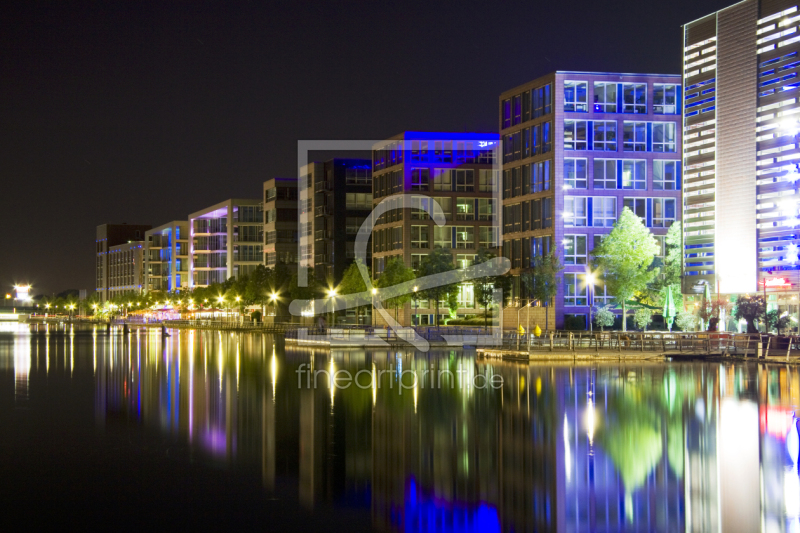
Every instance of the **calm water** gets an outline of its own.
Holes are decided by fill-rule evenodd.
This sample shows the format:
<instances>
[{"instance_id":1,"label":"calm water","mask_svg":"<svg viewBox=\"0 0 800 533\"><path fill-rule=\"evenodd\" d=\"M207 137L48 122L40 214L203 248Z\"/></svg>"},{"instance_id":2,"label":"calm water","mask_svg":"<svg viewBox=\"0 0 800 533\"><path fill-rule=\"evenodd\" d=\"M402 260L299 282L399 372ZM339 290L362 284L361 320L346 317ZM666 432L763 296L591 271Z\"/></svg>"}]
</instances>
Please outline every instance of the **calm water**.
<instances>
[{"instance_id":1,"label":"calm water","mask_svg":"<svg viewBox=\"0 0 800 533\"><path fill-rule=\"evenodd\" d=\"M71 523L155 527L237 527L262 530L517 531L800 531L800 491L797 420L793 417L800 392L800 372L794 367L714 363L597 365L572 367L485 362L461 351L322 351L288 348L272 336L177 330L163 343L158 331L106 335L104 329L34 328L6 324L0 334L0 493L7 524L58 526ZM333 388L328 375L344 376L357 374L361 387ZM318 371L316 384L302 369Z\"/></svg>"}]
</instances>

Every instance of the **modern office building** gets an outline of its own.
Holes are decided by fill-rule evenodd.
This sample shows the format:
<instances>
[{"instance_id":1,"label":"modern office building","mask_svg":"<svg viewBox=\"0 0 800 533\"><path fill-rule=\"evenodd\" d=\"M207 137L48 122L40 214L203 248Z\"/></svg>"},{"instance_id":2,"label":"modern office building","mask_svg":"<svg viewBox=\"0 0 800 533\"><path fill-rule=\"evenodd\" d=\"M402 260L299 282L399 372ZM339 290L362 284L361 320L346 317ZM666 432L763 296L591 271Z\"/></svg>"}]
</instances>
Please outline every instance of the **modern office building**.
<instances>
[{"instance_id":1,"label":"modern office building","mask_svg":"<svg viewBox=\"0 0 800 533\"><path fill-rule=\"evenodd\" d=\"M797 2L778 0L746 0L684 25L683 45L684 108L683 112L684 208L684 293L703 292L705 283L711 285L711 291L726 294L750 293L763 290L765 281L772 302L796 295L800 284L797 246L800 235L798 173L799 91L800 13Z\"/></svg>"},{"instance_id":2,"label":"modern office building","mask_svg":"<svg viewBox=\"0 0 800 533\"><path fill-rule=\"evenodd\" d=\"M100 295L101 301L105 301L110 297L130 291L141 291L143 282L143 277L141 245L146 231L150 229L152 225L135 225L123 223L124 224L104 224L96 227L96 293Z\"/></svg>"},{"instance_id":3,"label":"modern office building","mask_svg":"<svg viewBox=\"0 0 800 533\"><path fill-rule=\"evenodd\" d=\"M336 158L325 162L313 162L301 168L299 213L295 205L294 220L299 220L300 258L301 265L313 269L316 279L326 286L333 287L340 282L345 271L355 257L354 251L356 232L372 210L372 175L369 160Z\"/></svg>"},{"instance_id":4,"label":"modern office building","mask_svg":"<svg viewBox=\"0 0 800 533\"><path fill-rule=\"evenodd\" d=\"M406 131L378 144L373 149L373 183L372 204L377 205L386 199L403 194L419 195L412 200L412 208L392 209L378 218L372 233L372 276L378 278L389 261L399 256L408 267L418 270L423 257L438 247L452 252L454 265L463 268L471 265L479 249L484 248L497 252L499 242L496 197L499 171L495 169L494 154L498 147L499 136L495 133L466 133ZM403 314L397 316L401 324L410 325L413 321L422 325L435 323L435 304L421 299L417 304L406 304ZM481 313L482 309L476 307L472 283L463 283L459 291L457 314L463 316ZM440 227L435 225L423 208L434 200L444 212L447 225ZM442 320L448 317L447 304L440 305L439 310Z\"/></svg>"},{"instance_id":5,"label":"modern office building","mask_svg":"<svg viewBox=\"0 0 800 533\"><path fill-rule=\"evenodd\" d=\"M206 286L251 273L259 264L263 264L263 202L259 199L229 199L189 215L190 244L189 281L190 287Z\"/></svg>"},{"instance_id":6,"label":"modern office building","mask_svg":"<svg viewBox=\"0 0 800 533\"><path fill-rule=\"evenodd\" d=\"M298 191L298 178L273 178L264 182L263 189L264 205L263 209L264 215L264 263L267 268L274 268L278 262L296 266L297 261L298 239L298 217L297 213Z\"/></svg>"},{"instance_id":7,"label":"modern office building","mask_svg":"<svg viewBox=\"0 0 800 533\"><path fill-rule=\"evenodd\" d=\"M145 292L154 291L173 292L188 288L189 284L189 225L187 220L169 222L145 232L144 265L145 270L144 281L144 288Z\"/></svg>"},{"instance_id":8,"label":"modern office building","mask_svg":"<svg viewBox=\"0 0 800 533\"><path fill-rule=\"evenodd\" d=\"M504 327L516 328L517 322L562 327L588 327L590 302L599 307L613 301L600 278L593 287L587 287L586 277L590 270L590 252L602 236L609 233L623 208L628 207L642 219L661 243L670 225L680 219L680 199L681 179L680 149L681 77L677 75L597 73L557 71L505 92L500 97L500 125L503 147L503 255L511 260L514 280L509 304L519 310L504 312ZM538 305L523 309L529 301L518 275L531 266L534 258L554 251L564 268L554 306L546 310Z\"/></svg>"}]
</instances>

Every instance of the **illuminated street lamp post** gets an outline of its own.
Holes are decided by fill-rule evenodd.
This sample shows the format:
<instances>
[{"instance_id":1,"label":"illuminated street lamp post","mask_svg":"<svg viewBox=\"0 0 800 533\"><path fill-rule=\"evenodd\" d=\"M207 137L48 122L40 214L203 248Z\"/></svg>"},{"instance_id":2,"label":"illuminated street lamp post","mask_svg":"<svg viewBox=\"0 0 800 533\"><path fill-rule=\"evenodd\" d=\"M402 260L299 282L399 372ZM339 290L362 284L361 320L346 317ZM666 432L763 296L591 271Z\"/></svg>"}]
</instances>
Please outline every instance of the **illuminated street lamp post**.
<instances>
[{"instance_id":1,"label":"illuminated street lamp post","mask_svg":"<svg viewBox=\"0 0 800 533\"><path fill-rule=\"evenodd\" d=\"M376 321L377 317L375 313L375 298L378 292L376 288L372 288L372 307L371 314L372 318L373 326L377 325Z\"/></svg>"},{"instance_id":2,"label":"illuminated street lamp post","mask_svg":"<svg viewBox=\"0 0 800 533\"><path fill-rule=\"evenodd\" d=\"M596 278L594 273L590 273L586 275L586 281L588 292L587 296L588 300L589 308L589 319L590 333L593 333L592 312L593 308L594 292L594 286Z\"/></svg>"},{"instance_id":3,"label":"illuminated street lamp post","mask_svg":"<svg viewBox=\"0 0 800 533\"><path fill-rule=\"evenodd\" d=\"M417 294L418 288L419 287L415 286L413 288L414 296L413 294L415 308L414 315L414 325L418 327L418 298Z\"/></svg>"},{"instance_id":4,"label":"illuminated street lamp post","mask_svg":"<svg viewBox=\"0 0 800 533\"><path fill-rule=\"evenodd\" d=\"M334 308L335 298L337 294L336 289L329 289L327 293L329 300L329 306L330 322L331 326L335 326L335 313Z\"/></svg>"},{"instance_id":5,"label":"illuminated street lamp post","mask_svg":"<svg viewBox=\"0 0 800 533\"><path fill-rule=\"evenodd\" d=\"M270 299L273 310L273 325L275 321L277 317L277 311L276 306L278 295L277 293L273 292L272 292L270 296Z\"/></svg>"}]
</instances>

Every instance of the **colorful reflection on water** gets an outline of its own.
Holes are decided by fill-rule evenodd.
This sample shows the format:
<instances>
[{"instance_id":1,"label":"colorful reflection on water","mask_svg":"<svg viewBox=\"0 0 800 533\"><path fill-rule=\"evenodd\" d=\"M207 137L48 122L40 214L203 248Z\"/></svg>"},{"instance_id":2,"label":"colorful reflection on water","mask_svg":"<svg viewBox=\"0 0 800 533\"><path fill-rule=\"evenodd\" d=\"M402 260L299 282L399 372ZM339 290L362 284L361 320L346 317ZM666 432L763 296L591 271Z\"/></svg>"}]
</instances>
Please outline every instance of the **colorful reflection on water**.
<instances>
[{"instance_id":1,"label":"colorful reflection on water","mask_svg":"<svg viewBox=\"0 0 800 533\"><path fill-rule=\"evenodd\" d=\"M189 457L210 467L252 472L261 478L265 495L295 500L311 510L325 506L362 510L376 528L400 531L800 531L799 435L796 411L800 389L800 367L749 363L631 363L566 366L514 364L476 359L471 351L439 350L424 354L407 350L333 351L287 348L274 336L174 330L167 340L156 330L107 335L104 329L6 326L0 333L0 367L2 395L13 385L13 408L24 407L58 383L92 388L95 427L105 431L134 430L170 438L190 450ZM347 371L364 386L334 387L334 382ZM480 385L503 380L500 389Z\"/></svg>"}]
</instances>

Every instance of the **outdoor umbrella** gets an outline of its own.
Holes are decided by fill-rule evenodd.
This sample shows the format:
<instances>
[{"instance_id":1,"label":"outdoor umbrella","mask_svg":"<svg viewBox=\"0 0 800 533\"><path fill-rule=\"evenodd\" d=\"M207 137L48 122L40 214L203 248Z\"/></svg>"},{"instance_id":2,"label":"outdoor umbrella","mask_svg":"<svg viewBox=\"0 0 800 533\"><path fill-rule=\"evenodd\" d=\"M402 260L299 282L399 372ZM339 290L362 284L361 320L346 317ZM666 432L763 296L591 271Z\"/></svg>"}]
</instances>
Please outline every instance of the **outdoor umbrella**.
<instances>
[{"instance_id":1,"label":"outdoor umbrella","mask_svg":"<svg viewBox=\"0 0 800 533\"><path fill-rule=\"evenodd\" d=\"M673 325L673 321L676 314L674 299L671 290L671 286L666 286L666 293L663 310L663 315L668 325L669 330L671 331Z\"/></svg>"},{"instance_id":2,"label":"outdoor umbrella","mask_svg":"<svg viewBox=\"0 0 800 533\"><path fill-rule=\"evenodd\" d=\"M703 301L702 299L703 310L707 308L708 303L711 300L710 287L708 283L704 283ZM706 329L706 325L703 319L701 317L700 322L701 326L700 330L702 331Z\"/></svg>"}]
</instances>

